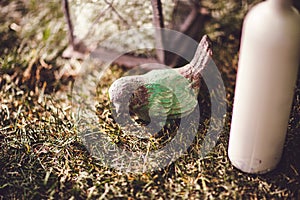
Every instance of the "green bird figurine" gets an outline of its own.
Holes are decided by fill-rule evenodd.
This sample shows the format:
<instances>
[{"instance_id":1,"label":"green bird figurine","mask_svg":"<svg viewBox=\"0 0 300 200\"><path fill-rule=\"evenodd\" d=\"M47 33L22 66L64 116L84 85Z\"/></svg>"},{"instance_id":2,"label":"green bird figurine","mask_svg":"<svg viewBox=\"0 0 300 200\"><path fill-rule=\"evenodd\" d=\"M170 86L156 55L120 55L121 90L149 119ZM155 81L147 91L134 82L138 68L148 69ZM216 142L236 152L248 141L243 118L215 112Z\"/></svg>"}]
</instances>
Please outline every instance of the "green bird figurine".
<instances>
[{"instance_id":1,"label":"green bird figurine","mask_svg":"<svg viewBox=\"0 0 300 200\"><path fill-rule=\"evenodd\" d=\"M184 117L191 113L198 104L197 99L200 87L201 73L206 66L207 66L212 54L211 46L211 42L207 35L204 35L199 44L199 45L191 62L180 68L176 68L153 70L143 75L127 76L118 79L109 87L109 97L117 116L123 116L123 122L127 121L129 116L136 116L145 123L153 122L158 123L167 119L175 119Z\"/></svg>"}]
</instances>

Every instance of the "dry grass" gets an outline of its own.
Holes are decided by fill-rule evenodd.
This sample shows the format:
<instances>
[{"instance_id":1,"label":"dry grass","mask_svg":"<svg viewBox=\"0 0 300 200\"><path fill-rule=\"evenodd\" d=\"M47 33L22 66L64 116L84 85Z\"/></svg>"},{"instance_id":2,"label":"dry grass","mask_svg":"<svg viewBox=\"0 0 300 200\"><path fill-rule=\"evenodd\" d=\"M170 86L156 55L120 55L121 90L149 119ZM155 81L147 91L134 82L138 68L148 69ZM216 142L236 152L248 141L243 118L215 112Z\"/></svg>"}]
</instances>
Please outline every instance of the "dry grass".
<instances>
[{"instance_id":1,"label":"dry grass","mask_svg":"<svg viewBox=\"0 0 300 200\"><path fill-rule=\"evenodd\" d=\"M222 74L225 83L227 95L227 114L224 128L215 146L211 152L200 159L203 137L208 125L210 114L210 105L207 92L203 92L199 98L202 116L199 130L192 144L180 158L161 169L142 173L124 173L105 165L102 160L91 155L91 147L84 144L84 139L79 131L77 119L78 115L72 107L76 98L72 92L72 84L64 79L55 79L46 81L45 77L51 77L65 65L77 65L78 62L66 60L60 58L61 51L66 47L65 28L62 14L59 9L60 4L54 1L40 3L36 1L25 2L19 1L1 1L1 18L0 35L1 39L0 50L1 55L0 66L0 199L97 199L110 199L114 198L131 199L177 199L181 198L196 199L271 199L300 199L300 162L299 158L300 150L300 88L300 79L298 79L288 131L287 139L282 160L277 169L265 175L251 175L243 173L233 167L228 160L227 151L230 123L237 65L237 56L240 26L243 12L232 15L232 10L223 9L220 15L215 14L214 18L207 27L207 31L214 40L215 60ZM106 91L112 81L124 73L123 68L113 66L108 69L97 88L98 94L97 114L99 123L97 127L105 137L124 149L138 151L146 151L158 149L175 136L171 134L165 134L168 129L162 134L147 140L142 140L121 130L111 117ZM40 78L32 77L22 83L24 72L32 61L35 72L41 65L41 58L53 67L49 70L42 68L44 73L40 73ZM18 32L8 28L13 23L22 23L21 16L41 21L40 25L30 26L24 23L22 31ZM212 5L207 1L206 6L211 7L216 14L221 5L219 1ZM6 6L11 6L16 12L5 12ZM57 26L49 35L49 23ZM81 81L79 76L75 81ZM47 86L43 89L45 81Z\"/></svg>"}]
</instances>

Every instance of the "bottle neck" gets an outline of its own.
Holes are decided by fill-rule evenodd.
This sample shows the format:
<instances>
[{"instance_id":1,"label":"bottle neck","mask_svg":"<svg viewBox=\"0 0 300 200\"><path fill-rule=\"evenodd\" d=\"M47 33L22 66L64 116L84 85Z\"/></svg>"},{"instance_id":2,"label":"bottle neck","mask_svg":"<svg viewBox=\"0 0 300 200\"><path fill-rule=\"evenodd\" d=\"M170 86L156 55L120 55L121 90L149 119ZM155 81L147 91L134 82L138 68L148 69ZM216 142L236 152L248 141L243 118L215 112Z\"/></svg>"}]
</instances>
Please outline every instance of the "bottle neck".
<instances>
[{"instance_id":1,"label":"bottle neck","mask_svg":"<svg viewBox=\"0 0 300 200\"><path fill-rule=\"evenodd\" d=\"M278 8L282 7L281 8L287 7L291 7L293 5L292 0L267 0L271 5L276 7Z\"/></svg>"}]
</instances>

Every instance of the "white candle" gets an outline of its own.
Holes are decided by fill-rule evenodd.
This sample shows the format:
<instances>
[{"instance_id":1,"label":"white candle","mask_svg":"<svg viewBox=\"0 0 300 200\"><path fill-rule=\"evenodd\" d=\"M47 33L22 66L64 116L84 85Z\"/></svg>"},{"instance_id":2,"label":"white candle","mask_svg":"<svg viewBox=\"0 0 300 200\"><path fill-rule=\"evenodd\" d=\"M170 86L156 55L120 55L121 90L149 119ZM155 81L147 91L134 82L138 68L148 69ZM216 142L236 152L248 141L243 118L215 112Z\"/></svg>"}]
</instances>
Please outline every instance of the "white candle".
<instances>
[{"instance_id":1,"label":"white candle","mask_svg":"<svg viewBox=\"0 0 300 200\"><path fill-rule=\"evenodd\" d=\"M234 166L245 172L252 173L264 173L275 168L280 160L284 144L296 80L300 57L300 15L292 5L292 0L267 0L253 7L246 17L243 26L239 63L236 86L228 153L231 161Z\"/></svg>"}]
</instances>

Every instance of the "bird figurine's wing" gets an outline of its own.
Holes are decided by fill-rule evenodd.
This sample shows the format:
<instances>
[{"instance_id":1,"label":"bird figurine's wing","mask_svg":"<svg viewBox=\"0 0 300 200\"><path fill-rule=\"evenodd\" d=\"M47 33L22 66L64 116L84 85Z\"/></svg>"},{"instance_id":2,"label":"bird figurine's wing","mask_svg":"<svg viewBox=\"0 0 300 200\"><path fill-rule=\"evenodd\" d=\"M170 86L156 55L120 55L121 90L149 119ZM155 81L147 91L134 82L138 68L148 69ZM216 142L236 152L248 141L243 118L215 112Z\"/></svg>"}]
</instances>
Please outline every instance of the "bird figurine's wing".
<instances>
[{"instance_id":1,"label":"bird figurine's wing","mask_svg":"<svg viewBox=\"0 0 300 200\"><path fill-rule=\"evenodd\" d=\"M149 122L154 119L158 120L162 118L166 118L170 112L171 108L173 104L173 95L172 90L160 84L150 82L143 85L139 87L134 91L130 100L129 109L132 114L137 116L144 121Z\"/></svg>"},{"instance_id":2,"label":"bird figurine's wing","mask_svg":"<svg viewBox=\"0 0 300 200\"><path fill-rule=\"evenodd\" d=\"M149 97L148 102L149 100L149 116L151 117L162 118L166 118L169 114L172 108L174 100L174 96L172 90L172 89L160 84L154 83L150 83L145 85L148 91Z\"/></svg>"},{"instance_id":3,"label":"bird figurine's wing","mask_svg":"<svg viewBox=\"0 0 300 200\"><path fill-rule=\"evenodd\" d=\"M169 73L169 77L172 81L168 83L168 87L171 88L172 93L173 97L172 106L168 114L169 119L170 118L181 118L189 114L194 110L198 103L197 100L197 95L191 87L191 82L184 77L175 70L171 70L173 71Z\"/></svg>"},{"instance_id":4,"label":"bird figurine's wing","mask_svg":"<svg viewBox=\"0 0 300 200\"><path fill-rule=\"evenodd\" d=\"M140 87L133 93L133 97L131 103L130 110L140 118L147 121L154 117L159 120L161 118L178 118L183 117L187 115L192 112L197 104L197 100L196 96L190 86L190 82L186 78L181 75L175 70L171 69L165 70L154 70L144 75L145 81L144 85Z\"/></svg>"}]
</instances>

